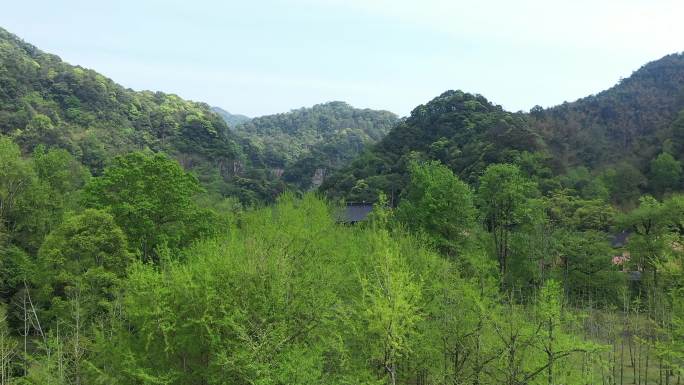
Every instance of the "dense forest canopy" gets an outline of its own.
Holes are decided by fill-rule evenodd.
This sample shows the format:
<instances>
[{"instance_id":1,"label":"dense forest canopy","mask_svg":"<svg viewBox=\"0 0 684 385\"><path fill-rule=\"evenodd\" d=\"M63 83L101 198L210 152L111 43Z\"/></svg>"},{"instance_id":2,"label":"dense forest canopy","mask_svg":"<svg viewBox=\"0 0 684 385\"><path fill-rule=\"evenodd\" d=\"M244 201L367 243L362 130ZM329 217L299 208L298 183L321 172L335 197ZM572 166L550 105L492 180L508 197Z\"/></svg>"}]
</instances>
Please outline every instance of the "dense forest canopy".
<instances>
[{"instance_id":1,"label":"dense forest canopy","mask_svg":"<svg viewBox=\"0 0 684 385\"><path fill-rule=\"evenodd\" d=\"M185 101L170 94L129 91L93 71L71 66L0 30L0 385L206 385L210 384L521 385L680 385L684 376L684 195L682 189L683 128L681 54L645 66L613 89L578 102L527 114L507 112L481 96L451 90L420 106L402 121L389 112L356 109L338 101L229 126L208 105ZM368 217L353 224L341 222L339 199L375 203ZM322 186L321 194L310 192L312 168L336 171Z\"/></svg>"},{"instance_id":2,"label":"dense forest canopy","mask_svg":"<svg viewBox=\"0 0 684 385\"><path fill-rule=\"evenodd\" d=\"M548 143L558 155L559 161L568 166L583 165L589 167L595 167L627 160L638 165L644 165L662 149L664 140L673 139L672 124L678 114L684 107L684 54L672 54L647 64L610 89L571 103L566 103L549 109L533 108L530 113L530 125L545 137Z\"/></svg>"},{"instance_id":3,"label":"dense forest canopy","mask_svg":"<svg viewBox=\"0 0 684 385\"><path fill-rule=\"evenodd\" d=\"M416 107L408 118L393 128L388 135L336 175L326 180L321 188L333 197L342 196L353 201L375 201L380 190L394 199L406 184L408 162L413 159L429 159L438 160L452 169L462 178L470 182L474 181L489 163L513 162L536 150L543 154L545 147L543 140L530 129L523 115L506 112L499 106L495 106L483 97L456 91L448 91L424 105Z\"/></svg>"}]
</instances>

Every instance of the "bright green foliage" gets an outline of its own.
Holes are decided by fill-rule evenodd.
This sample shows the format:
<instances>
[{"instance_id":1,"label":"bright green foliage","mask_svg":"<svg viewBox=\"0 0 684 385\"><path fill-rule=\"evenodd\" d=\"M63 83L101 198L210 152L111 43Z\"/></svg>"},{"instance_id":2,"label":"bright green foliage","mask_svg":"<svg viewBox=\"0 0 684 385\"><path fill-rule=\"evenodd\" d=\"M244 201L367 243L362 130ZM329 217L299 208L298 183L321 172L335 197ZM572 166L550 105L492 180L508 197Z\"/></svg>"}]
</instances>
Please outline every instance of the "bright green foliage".
<instances>
[{"instance_id":1,"label":"bright green foliage","mask_svg":"<svg viewBox=\"0 0 684 385\"><path fill-rule=\"evenodd\" d=\"M417 375L432 379L444 376L443 368L451 359L443 355L438 342L455 331L443 325L441 320L454 319L450 324L477 328L477 324L465 319L460 306L479 306L479 291L460 279L450 263L421 247L418 240L406 234L391 232L383 227L351 228L333 223L330 209L322 202L309 195L302 200L285 197L274 207L245 213L229 236L199 243L183 253L183 260L167 264L161 272L149 265L135 264L128 281L123 311L124 323L114 329L114 338L98 338L96 353L91 360L96 369L91 380L119 383L164 384L244 383L263 384L363 384L406 383ZM468 368L477 362L468 360Z\"/></svg>"},{"instance_id":2,"label":"bright green foliage","mask_svg":"<svg viewBox=\"0 0 684 385\"><path fill-rule=\"evenodd\" d=\"M668 325L670 330L665 330L665 337L663 341L659 341L656 347L660 356L663 357L668 366L681 376L684 375L684 343L681 342L684 341L684 289L679 288L671 292L672 304L672 315L671 324ZM680 279L684 276L680 274Z\"/></svg>"},{"instance_id":3,"label":"bright green foliage","mask_svg":"<svg viewBox=\"0 0 684 385\"><path fill-rule=\"evenodd\" d=\"M90 176L80 163L70 155L67 151L59 149L54 149L46 150L44 146L38 146L34 151L32 155L33 168L39 178L47 183L52 191L62 196L74 191L81 189Z\"/></svg>"},{"instance_id":4,"label":"bright green foliage","mask_svg":"<svg viewBox=\"0 0 684 385\"><path fill-rule=\"evenodd\" d=\"M421 164L414 162L409 166L411 181L402 196L401 202L396 212L396 218L409 229L416 231L422 231L435 238L437 245L448 254L457 253L463 246L474 226L475 211L472 193L468 185L459 180L450 169L434 161Z\"/></svg>"},{"instance_id":5,"label":"bright green foliage","mask_svg":"<svg viewBox=\"0 0 684 385\"><path fill-rule=\"evenodd\" d=\"M412 277L404 252L398 245L390 243L385 229L370 233L341 228L334 224L325 204L309 196L302 201L284 197L276 207L253 212L243 217L241 226L231 236L199 244L184 253L185 261L168 264L163 273L141 263L132 270L125 303L125 316L134 329L120 329L111 349L104 345L100 353L106 358L112 351L122 353L98 376L116 378L125 383L200 384L204 383L311 384L359 383L373 379L375 371L369 360L384 357L376 349L390 349L394 361L410 351L410 332L416 322L417 303L420 299L420 287ZM370 270L359 270L359 266L376 266ZM370 300L379 307L367 307ZM376 373L385 376L383 369Z\"/></svg>"},{"instance_id":6,"label":"bright green foliage","mask_svg":"<svg viewBox=\"0 0 684 385\"><path fill-rule=\"evenodd\" d=\"M92 179L85 189L85 202L92 207L106 209L112 213L116 222L126 233L131 247L139 252L143 260L158 259L156 248L163 246L174 248L187 244L204 230L198 223L206 213L201 211L193 202L193 197L202 190L196 178L183 170L178 163L162 154L152 154L138 152L115 158L112 165L106 168L102 176Z\"/></svg>"},{"instance_id":7,"label":"bright green foliage","mask_svg":"<svg viewBox=\"0 0 684 385\"><path fill-rule=\"evenodd\" d=\"M100 267L120 277L124 275L127 267L131 261L130 256L127 251L126 239L122 230L115 224L112 216L106 212L93 209L86 209L83 213L67 218L59 227L49 234L41 247L39 254L42 260L49 263L48 269L54 273L56 269L62 269L74 275L78 275L83 271L96 267Z\"/></svg>"},{"instance_id":8,"label":"bright green foliage","mask_svg":"<svg viewBox=\"0 0 684 385\"><path fill-rule=\"evenodd\" d=\"M42 147L38 148L30 160L22 157L18 146L4 136L0 141L0 233L5 232L10 242L32 251L37 250L43 238L62 217L64 211L75 203L71 193L80 188L88 177L87 171L66 152L59 150L45 151Z\"/></svg>"},{"instance_id":9,"label":"bright green foliage","mask_svg":"<svg viewBox=\"0 0 684 385\"><path fill-rule=\"evenodd\" d=\"M649 178L651 187L655 193L661 195L666 192L671 191L679 187L681 182L682 168L681 163L674 158L671 154L665 152L660 154L657 158L653 159L650 164L650 176Z\"/></svg>"},{"instance_id":10,"label":"bright green foliage","mask_svg":"<svg viewBox=\"0 0 684 385\"><path fill-rule=\"evenodd\" d=\"M377 249L372 257L370 269L361 275L360 280L362 290L361 313L357 315L361 327L369 344L366 351L372 360L378 363L389 384L397 384L397 367L401 359L407 357L412 351L413 340L417 337L417 328L422 316L420 309L421 297L420 282L416 282L404 259L400 257L398 248L392 244L388 234L384 230L380 230L377 236Z\"/></svg>"},{"instance_id":11,"label":"bright green foliage","mask_svg":"<svg viewBox=\"0 0 684 385\"><path fill-rule=\"evenodd\" d=\"M537 376L541 371L545 376L545 383L549 385L573 383L584 383L586 374L581 372L579 376L572 376L570 360L581 353L590 353L598 351L599 346L582 342L576 335L568 332L572 326L572 318L564 308L562 300L563 296L559 283L553 280L548 280L540 291L536 306L536 314L538 329L540 334L541 348L545 356L542 365L530 373L527 377Z\"/></svg>"}]
</instances>

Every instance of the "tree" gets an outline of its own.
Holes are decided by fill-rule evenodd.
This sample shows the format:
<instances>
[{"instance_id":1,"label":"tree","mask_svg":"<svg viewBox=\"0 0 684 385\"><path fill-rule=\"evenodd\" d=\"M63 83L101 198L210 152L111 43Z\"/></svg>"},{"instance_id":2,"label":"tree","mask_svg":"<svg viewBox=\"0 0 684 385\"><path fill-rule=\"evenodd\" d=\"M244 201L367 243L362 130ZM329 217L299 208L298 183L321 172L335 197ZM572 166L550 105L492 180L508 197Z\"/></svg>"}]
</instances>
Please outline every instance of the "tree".
<instances>
[{"instance_id":1,"label":"tree","mask_svg":"<svg viewBox=\"0 0 684 385\"><path fill-rule=\"evenodd\" d=\"M640 171L636 167L631 164L626 162L618 163L614 168L609 168L603 173L603 177L610 192L613 202L625 206L630 206L637 200L640 195L641 187L646 183L646 179Z\"/></svg>"},{"instance_id":2,"label":"tree","mask_svg":"<svg viewBox=\"0 0 684 385\"><path fill-rule=\"evenodd\" d=\"M70 154L66 150L60 149L47 149L40 144L33 152L31 160L32 166L40 180L44 181L49 187L53 194L58 194L58 196L53 195L52 199L64 200L66 195L81 189L90 177L88 171Z\"/></svg>"},{"instance_id":3,"label":"tree","mask_svg":"<svg viewBox=\"0 0 684 385\"><path fill-rule=\"evenodd\" d=\"M620 275L613 270L609 257L612 251L606 234L594 230L582 231L574 231L566 229L557 233L558 250L559 258L558 268L559 278L562 278L566 298L575 299L583 298L590 294L594 300L606 303L617 303L622 282Z\"/></svg>"},{"instance_id":4,"label":"tree","mask_svg":"<svg viewBox=\"0 0 684 385\"><path fill-rule=\"evenodd\" d=\"M113 296L111 285L117 284L119 280L125 276L127 268L132 261L124 232L116 224L112 215L102 210L86 209L83 213L69 217L58 227L47 236L38 254L43 274L37 283L51 285L50 296L53 300L63 295L69 295L71 290L91 291L95 294ZM92 305L102 305L103 298L97 297ZM92 287L92 283L101 287Z\"/></svg>"},{"instance_id":5,"label":"tree","mask_svg":"<svg viewBox=\"0 0 684 385\"><path fill-rule=\"evenodd\" d=\"M378 236L378 251L374 254L371 271L360 277L363 297L359 318L363 327L368 333L367 338L371 358L378 363L389 385L397 385L397 367L400 359L408 355L411 351L413 339L422 316L419 307L421 292L420 284L415 280L395 247L391 245L389 237L385 230L380 230Z\"/></svg>"},{"instance_id":6,"label":"tree","mask_svg":"<svg viewBox=\"0 0 684 385\"><path fill-rule=\"evenodd\" d=\"M682 110L678 113L677 117L671 125L672 137L672 144L674 154L680 154L684 153L684 110Z\"/></svg>"},{"instance_id":7,"label":"tree","mask_svg":"<svg viewBox=\"0 0 684 385\"><path fill-rule=\"evenodd\" d=\"M632 261L639 270L651 270L654 290L657 285L657 271L664 255L667 240L666 236L669 231L672 220L670 213L667 212L667 206L650 196L643 196L639 202L639 206L630 212L623 215L618 219L619 226L634 233L630 236L628 243L628 247L634 260Z\"/></svg>"},{"instance_id":8,"label":"tree","mask_svg":"<svg viewBox=\"0 0 684 385\"><path fill-rule=\"evenodd\" d=\"M8 138L2 137L0 140L0 219L3 223L3 227L11 232L16 226L15 210L18 202L22 195L34 185L36 176L28 162L21 158L21 153L19 147Z\"/></svg>"},{"instance_id":9,"label":"tree","mask_svg":"<svg viewBox=\"0 0 684 385\"><path fill-rule=\"evenodd\" d=\"M422 231L434 238L438 246L448 254L458 253L468 237L468 232L472 230L475 214L472 193L468 185L458 179L449 168L435 161L422 164L414 162L409 166L411 182L403 194L401 202L396 212L396 218L405 225L408 229Z\"/></svg>"},{"instance_id":10,"label":"tree","mask_svg":"<svg viewBox=\"0 0 684 385\"><path fill-rule=\"evenodd\" d=\"M571 355L578 353L592 351L598 351L598 346L589 343L585 343L575 336L568 332L571 320L568 312L564 308L562 292L559 283L553 280L548 280L541 289L536 303L536 329L539 333L539 337L541 344L541 350L545 358L540 366L531 371L525 378L529 380L541 372L545 372L548 385L569 383L568 378L557 378L563 375L568 376L569 370L560 370L569 363Z\"/></svg>"},{"instance_id":11,"label":"tree","mask_svg":"<svg viewBox=\"0 0 684 385\"><path fill-rule=\"evenodd\" d=\"M118 227L110 214L102 210L86 209L83 213L71 216L47 236L38 254L39 271L32 278L34 286L38 287L37 295L43 327L53 332L42 346L46 354L40 365L34 365L34 372L41 369L46 377L52 372L58 372L57 377L65 377L64 372L76 383L80 383L85 360L88 355L88 347L91 343L92 331L95 326L111 318L121 295L128 267L133 260L128 250L124 232ZM59 353L68 347L64 358L51 354L54 347L50 345L55 343ZM69 363L55 363L53 359L63 360Z\"/></svg>"},{"instance_id":12,"label":"tree","mask_svg":"<svg viewBox=\"0 0 684 385\"><path fill-rule=\"evenodd\" d=\"M528 199L536 195L536 188L534 184L522 175L518 167L510 164L495 164L489 166L479 180L479 186L477 196L478 207L483 218L486 230L492 234L494 239L495 253L499 264L500 278L503 286L508 271L510 235L525 219Z\"/></svg>"},{"instance_id":13,"label":"tree","mask_svg":"<svg viewBox=\"0 0 684 385\"><path fill-rule=\"evenodd\" d=\"M22 157L19 147L7 138L0 138L0 222L0 232L5 231L9 242L30 252L34 252L39 246L45 234L49 231L52 224L61 220L61 201L58 196L53 196L49 185L39 178L32 162Z\"/></svg>"},{"instance_id":14,"label":"tree","mask_svg":"<svg viewBox=\"0 0 684 385\"><path fill-rule=\"evenodd\" d=\"M657 342L655 346L659 356L663 358L668 368L670 368L679 378L684 375L684 342L684 312L684 288L676 288L671 292L672 308L672 318L668 326L664 332L664 340ZM669 379L669 374L666 370L666 377ZM681 273L679 279L684 278Z\"/></svg>"},{"instance_id":15,"label":"tree","mask_svg":"<svg viewBox=\"0 0 684 385\"><path fill-rule=\"evenodd\" d=\"M197 236L194 225L198 219L197 213L208 214L198 209L193 201L193 197L202 190L196 178L182 169L178 163L164 155L138 152L115 158L112 165L106 168L102 176L92 179L85 188L85 202L90 207L110 210L117 224L126 232L130 246L139 251L144 260L157 260L155 249L163 245L173 248L186 244Z\"/></svg>"},{"instance_id":16,"label":"tree","mask_svg":"<svg viewBox=\"0 0 684 385\"><path fill-rule=\"evenodd\" d=\"M679 187L681 179L682 171L681 163L670 154L666 152L663 152L650 162L650 183L653 190L656 194L661 195L668 191Z\"/></svg>"},{"instance_id":17,"label":"tree","mask_svg":"<svg viewBox=\"0 0 684 385\"><path fill-rule=\"evenodd\" d=\"M0 385L8 385L12 383L13 372L14 370L13 361L17 355L18 342L11 336L9 327L7 321L7 312L4 304L0 302Z\"/></svg>"},{"instance_id":18,"label":"tree","mask_svg":"<svg viewBox=\"0 0 684 385\"><path fill-rule=\"evenodd\" d=\"M333 243L335 239L353 242L353 238L335 228L324 203L310 197L301 202L285 196L276 206L250 212L242 218L244 227L218 240L204 240L190 247L183 262L170 262L163 270L138 262L131 267L123 304L126 322L110 336L102 336L95 361L100 369L94 374L114 377L111 383L158 383L191 385L228 383L243 384L292 384L335 383L336 354L347 354L335 346L340 343L340 321L333 319L350 306L336 296L344 293L338 285L340 279L356 280L341 256L349 242ZM323 378L323 367L328 367L329 373ZM361 290L350 290L356 296Z\"/></svg>"}]
</instances>

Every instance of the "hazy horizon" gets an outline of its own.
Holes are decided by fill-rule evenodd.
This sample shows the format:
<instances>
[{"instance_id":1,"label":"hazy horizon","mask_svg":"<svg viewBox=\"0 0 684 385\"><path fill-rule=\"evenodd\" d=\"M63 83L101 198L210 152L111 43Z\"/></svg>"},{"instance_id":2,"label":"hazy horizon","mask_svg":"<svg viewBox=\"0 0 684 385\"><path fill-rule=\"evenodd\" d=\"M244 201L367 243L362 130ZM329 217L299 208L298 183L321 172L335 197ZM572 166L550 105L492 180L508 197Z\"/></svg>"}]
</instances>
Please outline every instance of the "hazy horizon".
<instances>
[{"instance_id":1,"label":"hazy horizon","mask_svg":"<svg viewBox=\"0 0 684 385\"><path fill-rule=\"evenodd\" d=\"M72 64L94 69L126 87L167 92L249 116L267 115L338 99L357 107L389 110L402 116L450 88L481 94L510 111L527 110L537 104L548 107L605 90L646 63L683 50L679 37L684 36L684 26L677 22L684 5L675 1L611 0L596 4L583 0L569 4L535 0L516 2L494 1L467 5L463 2L435 0L423 1L308 0L241 2L196 1L192 3L151 1L142 4L129 0L113 3L67 0L58 4L47 1L9 2L0 16L0 25L30 43Z\"/></svg>"}]
</instances>

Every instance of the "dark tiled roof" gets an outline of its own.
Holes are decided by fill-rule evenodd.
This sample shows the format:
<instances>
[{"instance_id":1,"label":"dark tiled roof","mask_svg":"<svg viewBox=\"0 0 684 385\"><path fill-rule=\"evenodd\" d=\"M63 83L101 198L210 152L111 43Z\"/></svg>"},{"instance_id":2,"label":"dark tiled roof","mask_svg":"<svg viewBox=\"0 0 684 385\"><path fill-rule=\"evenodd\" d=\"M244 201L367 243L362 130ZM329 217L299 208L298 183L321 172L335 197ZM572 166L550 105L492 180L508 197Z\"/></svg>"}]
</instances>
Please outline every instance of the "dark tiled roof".
<instances>
[{"instance_id":1,"label":"dark tiled roof","mask_svg":"<svg viewBox=\"0 0 684 385\"><path fill-rule=\"evenodd\" d=\"M638 271L630 271L628 274L628 280L633 281L639 281L641 280L642 272Z\"/></svg>"},{"instance_id":2,"label":"dark tiled roof","mask_svg":"<svg viewBox=\"0 0 684 385\"><path fill-rule=\"evenodd\" d=\"M339 214L338 220L339 222L348 223L354 223L366 220L373 208L373 205L368 203L350 203L345 206L340 216Z\"/></svg>"},{"instance_id":3,"label":"dark tiled roof","mask_svg":"<svg viewBox=\"0 0 684 385\"><path fill-rule=\"evenodd\" d=\"M611 243L614 248L624 247L626 244L628 240L630 233L629 231L622 231L621 233L615 234L613 236Z\"/></svg>"}]
</instances>

